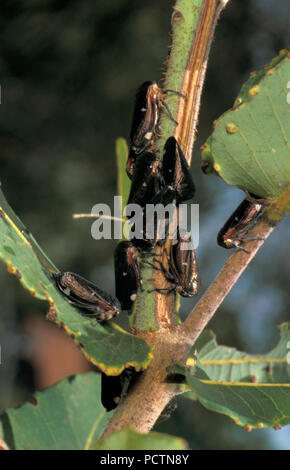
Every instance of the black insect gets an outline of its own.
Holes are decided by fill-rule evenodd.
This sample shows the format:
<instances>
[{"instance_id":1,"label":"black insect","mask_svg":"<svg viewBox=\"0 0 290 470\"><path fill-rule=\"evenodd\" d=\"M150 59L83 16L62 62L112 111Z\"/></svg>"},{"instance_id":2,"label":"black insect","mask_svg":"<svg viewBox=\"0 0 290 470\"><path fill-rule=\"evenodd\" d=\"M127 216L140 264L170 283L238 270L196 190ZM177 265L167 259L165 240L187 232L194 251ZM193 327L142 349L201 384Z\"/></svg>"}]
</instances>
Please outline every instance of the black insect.
<instances>
[{"instance_id":1,"label":"black insect","mask_svg":"<svg viewBox=\"0 0 290 470\"><path fill-rule=\"evenodd\" d=\"M168 270L160 260L155 259L155 262L159 264L161 269L166 277L173 285L165 288L155 289L158 291L165 291L170 292L174 290L184 297L191 297L197 294L199 283L199 278L196 261L195 253L190 233L185 231L183 234L180 234L178 229L177 239L172 241L169 255L166 249L168 266Z\"/></svg>"},{"instance_id":2,"label":"black insect","mask_svg":"<svg viewBox=\"0 0 290 470\"><path fill-rule=\"evenodd\" d=\"M114 253L115 269L115 276L116 296L120 302L122 310L130 311L135 301L138 289L141 283L141 274L139 266L141 260L139 250L129 241L121 241L117 246Z\"/></svg>"},{"instance_id":3,"label":"black insect","mask_svg":"<svg viewBox=\"0 0 290 470\"><path fill-rule=\"evenodd\" d=\"M233 213L219 232L217 237L217 241L219 245L227 249L236 247L246 252L249 252L245 248L241 246L241 243L247 239L256 239L259 237L246 237L249 230L254 226L265 207L266 201L258 198L256 196L247 194L247 196Z\"/></svg>"},{"instance_id":4,"label":"black insect","mask_svg":"<svg viewBox=\"0 0 290 470\"><path fill-rule=\"evenodd\" d=\"M162 92L155 81L145 81L138 89L136 95L131 129L130 134L130 149L126 169L128 176L132 179L136 158L154 141L160 117L160 109L162 98Z\"/></svg>"},{"instance_id":5,"label":"black insect","mask_svg":"<svg viewBox=\"0 0 290 470\"><path fill-rule=\"evenodd\" d=\"M146 152L140 155L136 163L133 176L131 189L128 201L128 204L137 203L141 208L145 208L146 204L151 204L155 206L158 204L165 206L172 204L178 205L192 198L195 193L195 187L188 165L180 147L176 140L172 135L166 142L164 152L164 156L162 164L153 152ZM158 222L154 213L151 219L146 218L148 214L144 211L140 213L139 221L143 223L143 227L139 238L146 240L143 242L138 241L138 246L152 246L160 239L159 235ZM151 240L151 244L145 232L145 228L146 222L148 227L154 227L154 236ZM168 212L164 221L166 228L164 234L161 238L166 238L166 231L170 221L168 218L170 216Z\"/></svg>"},{"instance_id":6,"label":"black insect","mask_svg":"<svg viewBox=\"0 0 290 470\"><path fill-rule=\"evenodd\" d=\"M137 154L142 153L154 137L157 131L157 127L159 122L161 104L163 101L163 94L161 88L160 89L155 81L145 81L138 89L136 94L134 110L130 135L130 144L133 151Z\"/></svg>"},{"instance_id":7,"label":"black insect","mask_svg":"<svg viewBox=\"0 0 290 470\"><path fill-rule=\"evenodd\" d=\"M166 108L171 120L178 124L173 117L164 99L164 94L171 92L179 95L185 97L184 95L174 90L161 90L155 81L145 81L138 89L136 95L131 129L130 134L130 149L126 169L129 178L132 178L134 171L135 162L139 155L146 150L154 146L155 139L158 133L158 127L160 119L160 115L162 106Z\"/></svg>"},{"instance_id":8,"label":"black insect","mask_svg":"<svg viewBox=\"0 0 290 470\"><path fill-rule=\"evenodd\" d=\"M156 196L160 191L162 186L161 169L161 163L160 161L154 152L144 152L138 158L135 165L131 188L128 200L127 205L136 204L138 208L133 212L135 223L132 223L130 237L131 242L137 247L143 250L147 250L153 247L155 243L155 231L150 238L146 232L147 221L150 225L150 227L155 227L155 222L147 219L147 214L146 205L150 204L154 205L154 200ZM127 216L129 220L133 217L130 208L128 206ZM154 219L154 214L152 216Z\"/></svg>"},{"instance_id":9,"label":"black insect","mask_svg":"<svg viewBox=\"0 0 290 470\"><path fill-rule=\"evenodd\" d=\"M152 202L144 208L142 208L134 214L134 220L131 221L129 236L131 243L136 247L141 250L143 256L145 252L151 252L157 244L163 244L169 233L170 225L176 206L173 204L166 204L166 208L162 206L162 200L157 203ZM162 207L158 207L159 204Z\"/></svg>"},{"instance_id":10,"label":"black insect","mask_svg":"<svg viewBox=\"0 0 290 470\"><path fill-rule=\"evenodd\" d=\"M108 376L102 372L101 381L101 400L104 407L108 412L116 408L121 398L123 385L121 379L120 375L116 376Z\"/></svg>"},{"instance_id":11,"label":"black insect","mask_svg":"<svg viewBox=\"0 0 290 470\"><path fill-rule=\"evenodd\" d=\"M142 208L149 204L160 190L161 188L161 177L160 175L161 163L155 152L144 152L139 157L135 165L130 192L127 204L138 204Z\"/></svg>"},{"instance_id":12,"label":"black insect","mask_svg":"<svg viewBox=\"0 0 290 470\"><path fill-rule=\"evenodd\" d=\"M166 140L164 150L164 154L162 162L162 174L165 191L169 189L174 194L175 200L177 205L189 200L195 195L195 186L187 162L181 149L177 141L173 135Z\"/></svg>"},{"instance_id":13,"label":"black insect","mask_svg":"<svg viewBox=\"0 0 290 470\"><path fill-rule=\"evenodd\" d=\"M177 141L173 135L166 140L160 175L160 190L150 202L155 204L160 203L164 205L173 203L178 206L180 204L194 197L195 191L195 186L187 162L181 149Z\"/></svg>"},{"instance_id":14,"label":"black insect","mask_svg":"<svg viewBox=\"0 0 290 470\"><path fill-rule=\"evenodd\" d=\"M136 372L133 367L127 367L121 374L117 376L108 376L102 372L101 387L101 400L103 405L108 412L116 408L121 400L128 392L129 388L134 384L136 379L142 372Z\"/></svg>"},{"instance_id":15,"label":"black insect","mask_svg":"<svg viewBox=\"0 0 290 470\"><path fill-rule=\"evenodd\" d=\"M121 312L121 307L120 302L115 298L103 291L94 284L80 276L71 272L61 272L52 275L57 287L64 296L67 301L77 308L82 309L85 313L94 317L99 320L109 320Z\"/></svg>"}]
</instances>

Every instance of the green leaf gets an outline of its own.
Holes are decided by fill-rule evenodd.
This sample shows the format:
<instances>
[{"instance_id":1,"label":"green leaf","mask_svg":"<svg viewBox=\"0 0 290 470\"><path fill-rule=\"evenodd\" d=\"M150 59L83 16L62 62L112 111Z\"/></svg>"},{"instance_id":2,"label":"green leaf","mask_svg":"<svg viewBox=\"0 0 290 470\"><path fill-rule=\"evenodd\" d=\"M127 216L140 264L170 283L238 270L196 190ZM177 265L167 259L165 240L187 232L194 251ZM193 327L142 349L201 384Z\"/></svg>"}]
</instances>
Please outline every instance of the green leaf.
<instances>
[{"instance_id":1,"label":"green leaf","mask_svg":"<svg viewBox=\"0 0 290 470\"><path fill-rule=\"evenodd\" d=\"M8 441L12 449L19 450L63 450L88 449L103 431L110 417L101 404L101 375L92 372L91 373L73 376L41 392L36 393L32 403L28 403L16 409L9 409L2 419L5 437L10 434Z\"/></svg>"},{"instance_id":2,"label":"green leaf","mask_svg":"<svg viewBox=\"0 0 290 470\"><path fill-rule=\"evenodd\" d=\"M128 155L128 148L125 138L118 138L116 141L116 154L117 162L118 184L117 186L118 192L122 199L121 209L122 217L124 217L124 221L122 224L122 240L127 240L127 239L124 233L124 228L127 229L124 226L127 220L124 214L124 210L128 200L130 191L131 183L129 178L126 172L126 167Z\"/></svg>"},{"instance_id":3,"label":"green leaf","mask_svg":"<svg viewBox=\"0 0 290 470\"><path fill-rule=\"evenodd\" d=\"M287 352L289 358L290 324L284 323L281 327L281 337L277 346L269 353L262 355L250 355L232 348L217 345L214 337L208 332L204 333L196 344L197 356L200 362L200 368L196 367L196 362L194 358L189 358L186 365L195 367L184 370L187 382L200 402L207 408L226 415L233 419L237 424L248 429L255 428L272 427L276 428L290 424L290 368L287 362Z\"/></svg>"},{"instance_id":4,"label":"green leaf","mask_svg":"<svg viewBox=\"0 0 290 470\"><path fill-rule=\"evenodd\" d=\"M234 348L218 345L212 332L206 330L199 338L194 347L198 352L197 356L200 361L200 365L207 375L213 380L231 381L236 382L240 381L255 382L270 382L274 383L285 382L290 382L290 368L287 362L287 343L290 339L290 324L285 323L280 326L280 332L281 336L278 344L273 350L266 354L262 355L250 355L244 352L240 352ZM194 365L195 361L193 358L189 358L187 362L189 366Z\"/></svg>"},{"instance_id":5,"label":"green leaf","mask_svg":"<svg viewBox=\"0 0 290 470\"><path fill-rule=\"evenodd\" d=\"M126 172L126 166L128 155L128 147L125 138L118 138L116 141L116 155L117 159L118 179L118 193L122 198L122 214L124 209L124 208L127 203L129 195L130 189L130 181Z\"/></svg>"},{"instance_id":6,"label":"green leaf","mask_svg":"<svg viewBox=\"0 0 290 470\"><path fill-rule=\"evenodd\" d=\"M76 308L72 307L62 296L57 289L52 278L52 273L58 270L40 248L32 235L14 213L7 203L2 192L0 190L0 258L6 263L9 272L15 274L25 288L35 297L48 301L50 305L49 318L64 329L82 349L83 353L87 359L97 366L108 375L119 375L127 366L132 366L139 370L146 368L152 357L151 349L144 340L128 333L112 322L99 323L93 319L83 317Z\"/></svg>"},{"instance_id":7,"label":"green leaf","mask_svg":"<svg viewBox=\"0 0 290 470\"><path fill-rule=\"evenodd\" d=\"M185 450L187 447L186 443L183 439L165 434L155 432L151 432L148 434L141 434L131 429L127 429L127 430L116 432L104 439L99 441L94 445L93 450Z\"/></svg>"},{"instance_id":8,"label":"green leaf","mask_svg":"<svg viewBox=\"0 0 290 470\"><path fill-rule=\"evenodd\" d=\"M202 165L207 173L218 174L227 184L234 185L266 199L276 199L286 188L289 184L290 178L290 123L289 87L287 88L290 75L290 57L289 50L283 50L272 62L261 71L252 73L249 80L244 84L232 109L223 114L215 123L214 131L205 144L202 154Z\"/></svg>"}]
</instances>

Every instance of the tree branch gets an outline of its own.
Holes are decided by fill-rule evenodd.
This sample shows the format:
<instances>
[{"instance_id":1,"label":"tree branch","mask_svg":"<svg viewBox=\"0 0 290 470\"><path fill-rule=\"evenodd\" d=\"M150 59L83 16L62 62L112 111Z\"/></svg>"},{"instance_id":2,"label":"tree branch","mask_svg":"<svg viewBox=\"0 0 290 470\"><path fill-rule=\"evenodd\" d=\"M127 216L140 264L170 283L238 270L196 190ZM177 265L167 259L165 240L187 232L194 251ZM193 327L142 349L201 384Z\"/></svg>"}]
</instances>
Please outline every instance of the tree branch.
<instances>
[{"instance_id":1,"label":"tree branch","mask_svg":"<svg viewBox=\"0 0 290 470\"><path fill-rule=\"evenodd\" d=\"M140 292L136 302L134 323L134 330L137 335L143 337L150 345L154 346L154 358L127 396L123 398L110 421L101 438L107 437L113 432L131 426L141 432L149 432L165 407L169 402L179 391L178 385L166 383L167 369L169 365L183 360L187 355L190 348L191 342L181 324L176 326L174 296L157 293L153 296ZM181 91L188 99L174 95L168 96L166 100L170 107L172 114L178 117L178 124L177 128L164 112L161 124L161 136L158 140L157 146L162 156L165 140L173 134L177 138L189 162L190 162L196 131L202 90L210 47L213 39L213 35L219 15L229 0L177 0L172 18L173 34L173 42L165 82L165 88ZM154 280L158 287L163 287L167 285L167 281L163 275L156 271L150 270L146 264L142 270L144 285L149 285Z\"/></svg>"},{"instance_id":2,"label":"tree branch","mask_svg":"<svg viewBox=\"0 0 290 470\"><path fill-rule=\"evenodd\" d=\"M236 250L226 263L218 275L189 315L182 327L184 333L188 340L189 344L193 345L203 330L211 319L226 296L255 256L258 251L283 217L285 212L289 206L290 200L290 185L276 201L272 202L265 210L263 215L258 221L256 225L247 235L249 237L255 237L263 239L249 240L245 244L250 253L246 253L240 250Z\"/></svg>"},{"instance_id":3,"label":"tree branch","mask_svg":"<svg viewBox=\"0 0 290 470\"><path fill-rule=\"evenodd\" d=\"M188 317L183 325L184 332L188 339L189 344L193 345L203 330L216 312L218 308L244 271L256 255L258 251L275 228L261 220L257 225L253 231L249 232L249 236L255 236L263 238L265 240L251 240L245 244L250 253L246 253L238 249L236 249L217 276Z\"/></svg>"},{"instance_id":4,"label":"tree branch","mask_svg":"<svg viewBox=\"0 0 290 470\"><path fill-rule=\"evenodd\" d=\"M261 237L265 240L247 240L246 245L249 253L236 249L211 285L183 324L171 329L163 329L152 333L144 332L142 336L150 345L154 346L154 359L148 368L143 374L130 392L123 400L118 407L102 437L106 437L115 431L131 426L140 432L149 432L152 428L164 408L175 395L179 393L178 385L167 383L167 366L180 361L185 364L190 350L201 333L213 316L220 305L276 226L281 219L290 200L290 187L280 198L265 209L264 216L260 218L255 227L249 232L248 237Z\"/></svg>"}]
</instances>

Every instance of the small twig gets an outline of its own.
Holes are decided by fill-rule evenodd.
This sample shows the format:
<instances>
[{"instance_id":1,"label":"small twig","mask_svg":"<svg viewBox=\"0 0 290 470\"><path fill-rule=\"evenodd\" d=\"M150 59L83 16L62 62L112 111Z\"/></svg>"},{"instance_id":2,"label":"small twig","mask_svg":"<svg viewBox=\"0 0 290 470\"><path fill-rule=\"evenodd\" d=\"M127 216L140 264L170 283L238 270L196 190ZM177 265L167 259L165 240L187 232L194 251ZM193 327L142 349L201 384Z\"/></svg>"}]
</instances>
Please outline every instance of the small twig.
<instances>
[{"instance_id":1,"label":"small twig","mask_svg":"<svg viewBox=\"0 0 290 470\"><path fill-rule=\"evenodd\" d=\"M126 219L116 217L107 215L100 214L84 213L80 213L76 214L73 214L72 217L73 219L84 218L101 218L114 221L122 222L126 222Z\"/></svg>"}]
</instances>

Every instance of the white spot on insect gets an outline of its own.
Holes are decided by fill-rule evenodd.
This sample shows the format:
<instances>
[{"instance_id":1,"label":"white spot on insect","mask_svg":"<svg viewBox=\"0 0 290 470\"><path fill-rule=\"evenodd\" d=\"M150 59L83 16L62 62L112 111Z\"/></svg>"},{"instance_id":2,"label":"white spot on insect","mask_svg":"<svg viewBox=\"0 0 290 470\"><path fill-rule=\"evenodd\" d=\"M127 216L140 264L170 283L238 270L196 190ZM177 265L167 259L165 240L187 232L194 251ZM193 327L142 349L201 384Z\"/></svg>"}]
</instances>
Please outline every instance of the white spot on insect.
<instances>
[{"instance_id":1,"label":"white spot on insect","mask_svg":"<svg viewBox=\"0 0 290 470\"><path fill-rule=\"evenodd\" d=\"M64 290L64 294L68 296L69 296L71 292L69 288L67 286Z\"/></svg>"},{"instance_id":2,"label":"white spot on insect","mask_svg":"<svg viewBox=\"0 0 290 470\"><path fill-rule=\"evenodd\" d=\"M146 108L141 108L141 112L146 112Z\"/></svg>"},{"instance_id":3,"label":"white spot on insect","mask_svg":"<svg viewBox=\"0 0 290 470\"><path fill-rule=\"evenodd\" d=\"M221 7L224 8L227 4L229 0L220 0Z\"/></svg>"},{"instance_id":4,"label":"white spot on insect","mask_svg":"<svg viewBox=\"0 0 290 470\"><path fill-rule=\"evenodd\" d=\"M148 132L145 134L145 138L148 140L150 140L152 137L152 132Z\"/></svg>"},{"instance_id":5,"label":"white spot on insect","mask_svg":"<svg viewBox=\"0 0 290 470\"><path fill-rule=\"evenodd\" d=\"M132 294L130 297L130 299L133 303L136 299L137 295L136 294Z\"/></svg>"},{"instance_id":6,"label":"white spot on insect","mask_svg":"<svg viewBox=\"0 0 290 470\"><path fill-rule=\"evenodd\" d=\"M122 273L123 276L127 276L127 273L125 272Z\"/></svg>"}]
</instances>

